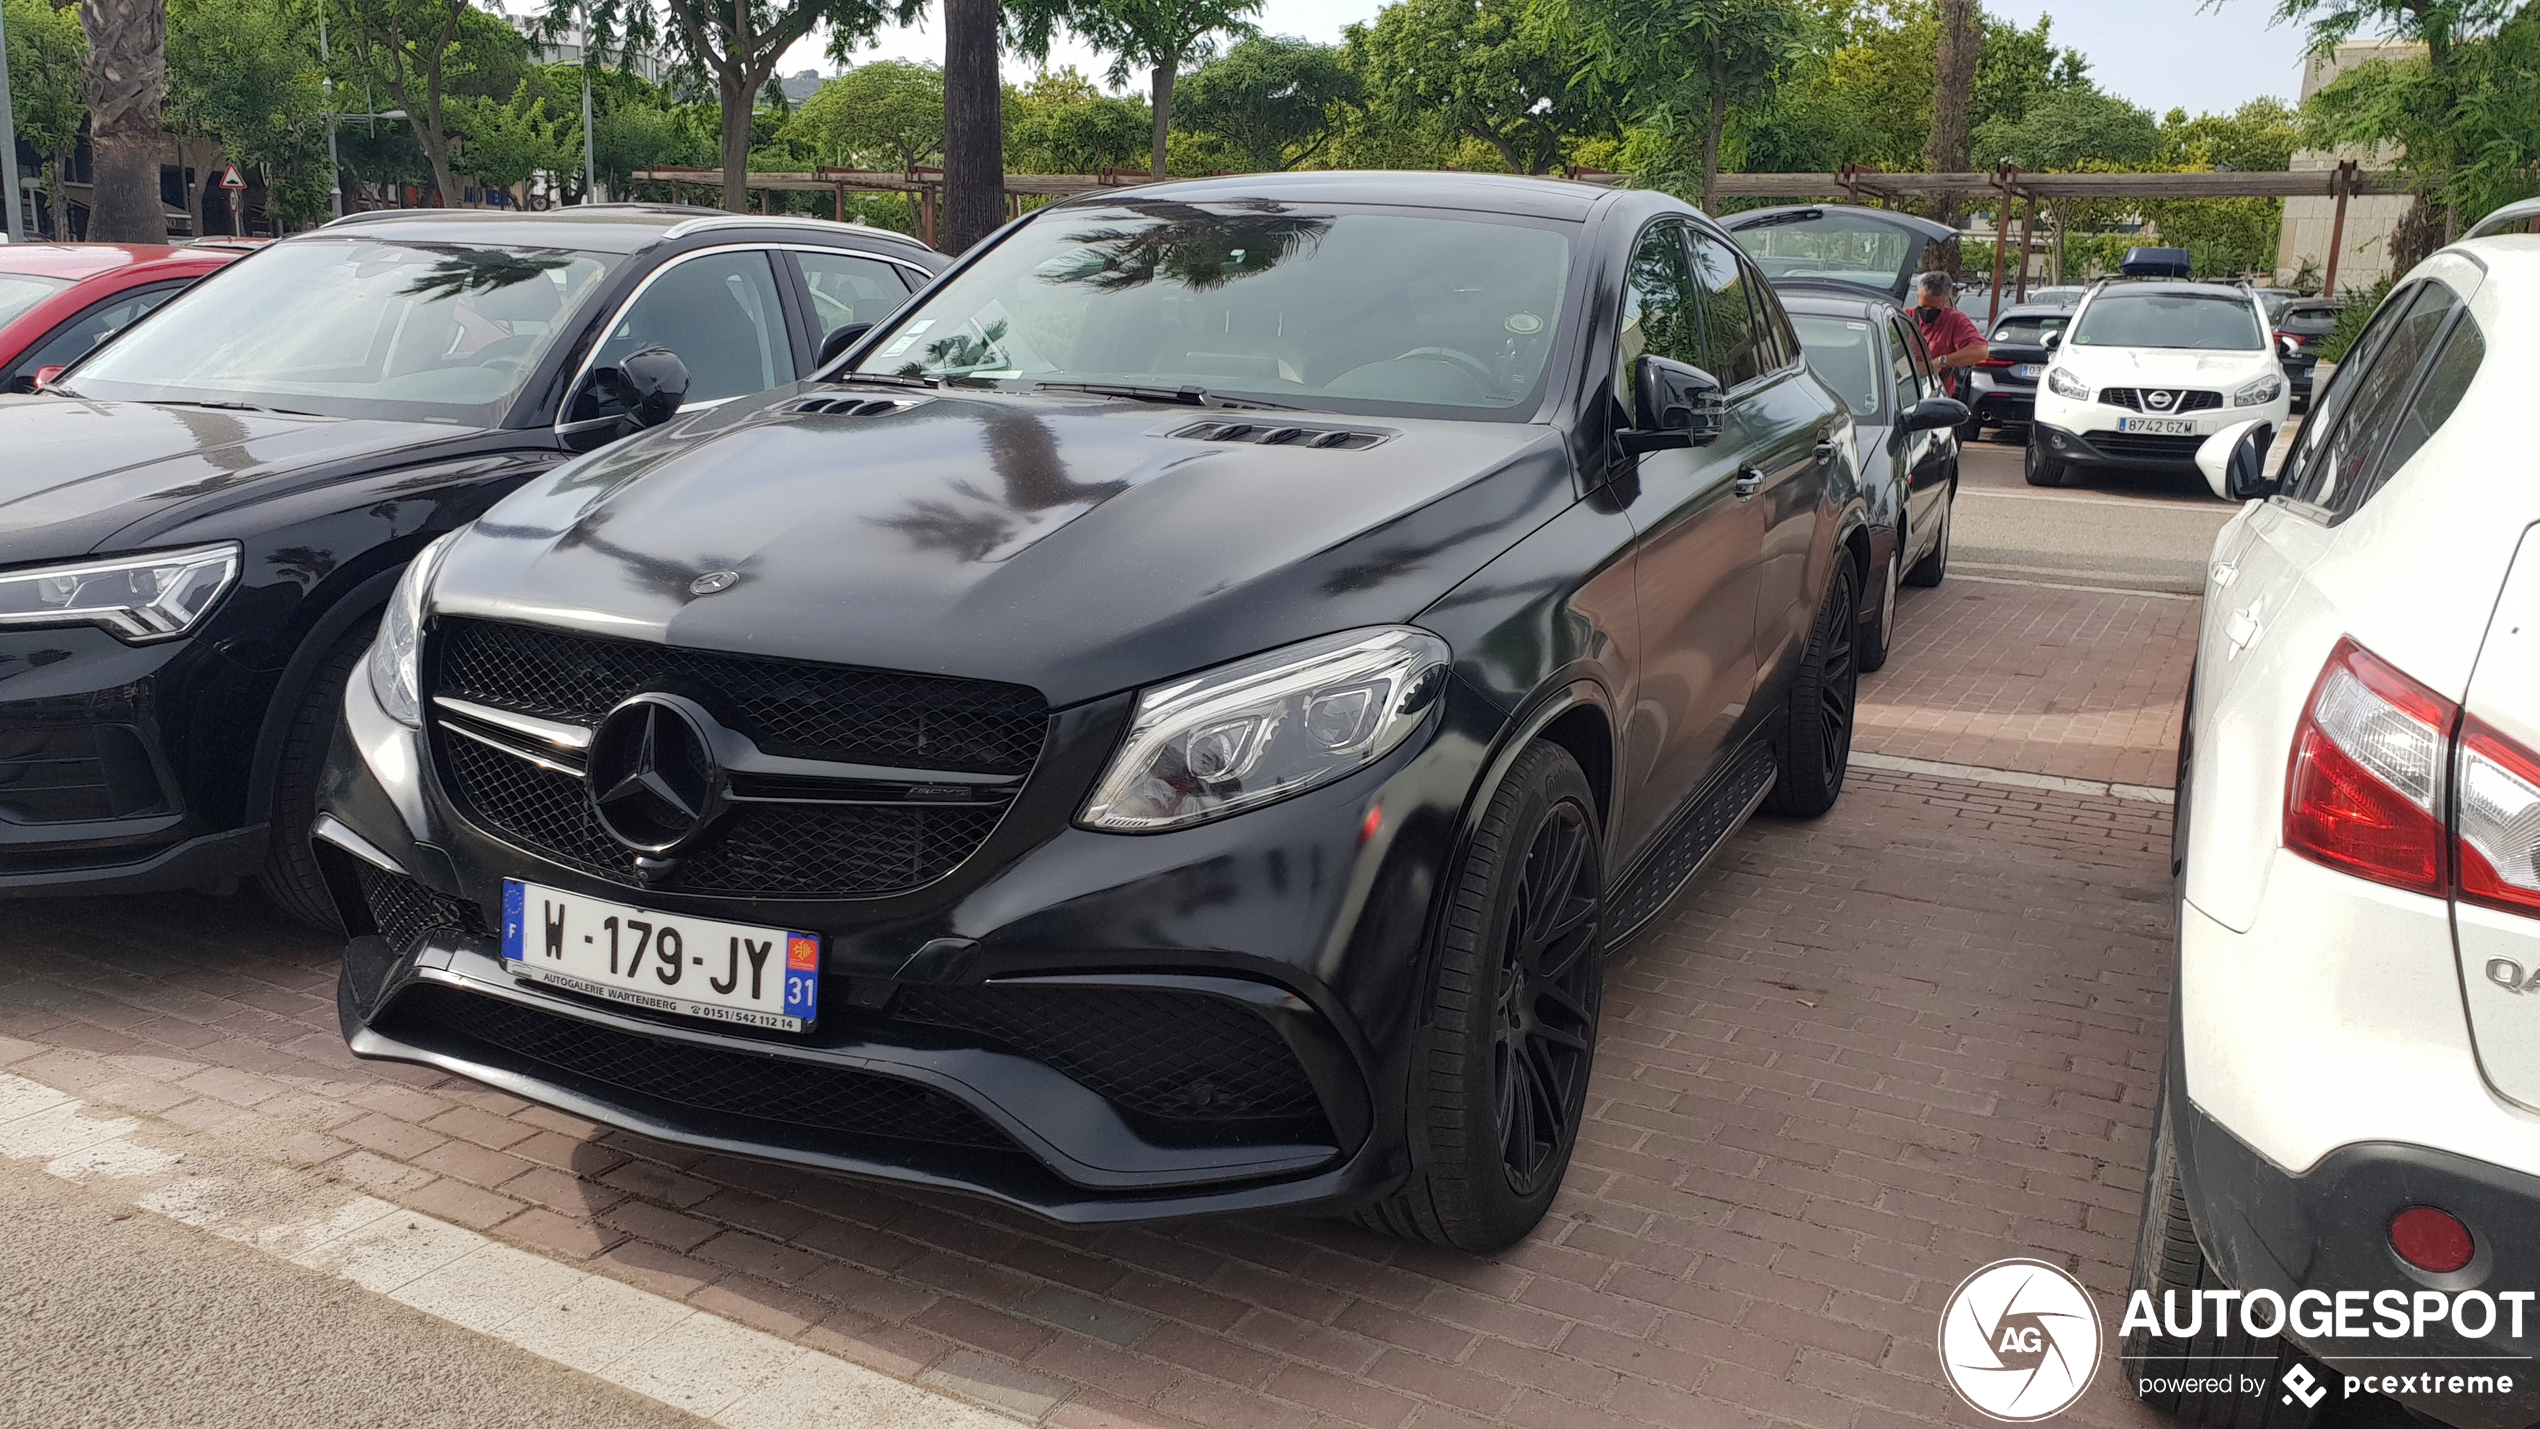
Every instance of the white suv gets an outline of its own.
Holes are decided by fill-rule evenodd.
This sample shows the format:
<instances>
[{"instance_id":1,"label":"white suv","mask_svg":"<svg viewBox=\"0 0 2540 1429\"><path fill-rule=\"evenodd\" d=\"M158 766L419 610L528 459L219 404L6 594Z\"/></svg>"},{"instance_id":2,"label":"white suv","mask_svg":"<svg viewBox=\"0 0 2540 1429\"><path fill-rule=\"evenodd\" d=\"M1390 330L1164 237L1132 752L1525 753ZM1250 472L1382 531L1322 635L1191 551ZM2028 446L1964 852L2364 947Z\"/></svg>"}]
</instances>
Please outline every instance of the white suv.
<instances>
[{"instance_id":1,"label":"white suv","mask_svg":"<svg viewBox=\"0 0 2540 1429\"><path fill-rule=\"evenodd\" d=\"M2134 1283L2172 1318L2150 1330L2129 1310L2125 1370L2145 1399L2204 1425L2301 1424L2326 1396L2379 1392L2451 1425L2522 1429L2540 1414L2540 1028L2540 482L2533 481L2524 407L2540 358L2540 236L2460 242L2416 267L2381 305L2309 417L2279 480L2263 478L2257 439L2278 414L2243 419L2205 442L2198 460L2219 494L2247 502L2216 539L2182 746L2173 839L2180 937L2170 1043L2155 1122Z\"/></svg>"},{"instance_id":2,"label":"white suv","mask_svg":"<svg viewBox=\"0 0 2540 1429\"><path fill-rule=\"evenodd\" d=\"M2119 280L2093 286L2058 339L2050 339L2054 355L2038 386L2024 470L2030 485L2055 486L2075 468L2096 466L2192 472L2203 439L2223 428L2256 419L2270 436L2289 415L2289 391L2262 307L2249 289L2210 283Z\"/></svg>"}]
</instances>

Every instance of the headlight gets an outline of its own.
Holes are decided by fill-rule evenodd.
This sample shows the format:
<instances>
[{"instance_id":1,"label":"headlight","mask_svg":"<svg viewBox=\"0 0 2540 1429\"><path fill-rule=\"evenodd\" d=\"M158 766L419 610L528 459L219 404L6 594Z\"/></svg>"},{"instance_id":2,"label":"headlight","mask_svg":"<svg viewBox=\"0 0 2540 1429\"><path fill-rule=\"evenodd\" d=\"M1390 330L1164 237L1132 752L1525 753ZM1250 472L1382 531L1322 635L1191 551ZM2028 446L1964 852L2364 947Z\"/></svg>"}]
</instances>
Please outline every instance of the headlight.
<instances>
[{"instance_id":1,"label":"headlight","mask_svg":"<svg viewBox=\"0 0 2540 1429\"><path fill-rule=\"evenodd\" d=\"M241 548L233 542L219 545L0 573L0 627L98 625L128 643L144 643L181 636L197 624L239 573Z\"/></svg>"},{"instance_id":2,"label":"headlight","mask_svg":"<svg viewBox=\"0 0 2540 1429\"><path fill-rule=\"evenodd\" d=\"M2253 381L2236 390L2233 395L2233 406L2260 405L2274 401L2284 391L2281 377L2269 376Z\"/></svg>"},{"instance_id":3,"label":"headlight","mask_svg":"<svg viewBox=\"0 0 2540 1429\"><path fill-rule=\"evenodd\" d=\"M1183 827L1249 809L1325 784L1379 759L1408 737L1439 693L1451 652L1438 636L1408 627L1379 627L1318 638L1142 692L1128 737L1079 817L1083 827L1112 832L1147 832Z\"/></svg>"},{"instance_id":4,"label":"headlight","mask_svg":"<svg viewBox=\"0 0 2540 1429\"><path fill-rule=\"evenodd\" d=\"M2057 394L2075 400L2088 401L2092 392L2081 379L2061 367L2050 367L2047 376L2047 383L2051 390Z\"/></svg>"},{"instance_id":5,"label":"headlight","mask_svg":"<svg viewBox=\"0 0 2540 1429\"><path fill-rule=\"evenodd\" d=\"M454 531L433 541L413 558L394 589L366 662L372 689L385 712L409 727L420 727L418 656L427 595L439 561L459 533Z\"/></svg>"}]
</instances>

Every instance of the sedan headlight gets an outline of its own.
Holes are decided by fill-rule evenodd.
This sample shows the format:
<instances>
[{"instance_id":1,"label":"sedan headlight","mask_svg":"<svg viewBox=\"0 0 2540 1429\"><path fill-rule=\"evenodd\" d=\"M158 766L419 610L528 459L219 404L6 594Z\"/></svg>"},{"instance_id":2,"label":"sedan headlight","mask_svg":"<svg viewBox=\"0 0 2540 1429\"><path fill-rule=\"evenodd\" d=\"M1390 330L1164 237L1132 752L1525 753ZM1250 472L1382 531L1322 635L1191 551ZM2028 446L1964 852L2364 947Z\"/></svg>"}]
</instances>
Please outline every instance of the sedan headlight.
<instances>
[{"instance_id":1,"label":"sedan headlight","mask_svg":"<svg viewBox=\"0 0 2540 1429\"><path fill-rule=\"evenodd\" d=\"M191 631L234 580L240 570L240 547L234 542L208 546L0 573L0 627L98 625L128 643L140 644L177 637Z\"/></svg>"},{"instance_id":2,"label":"sedan headlight","mask_svg":"<svg viewBox=\"0 0 2540 1429\"><path fill-rule=\"evenodd\" d=\"M2283 383L2280 377L2268 376L2253 381L2237 389L2233 395L2233 406L2262 405L2276 400L2283 392Z\"/></svg>"},{"instance_id":3,"label":"sedan headlight","mask_svg":"<svg viewBox=\"0 0 2540 1429\"><path fill-rule=\"evenodd\" d=\"M411 728L421 726L418 670L420 635L430 586L440 560L459 532L454 531L431 542L412 559L395 588L365 663L374 694L388 715Z\"/></svg>"},{"instance_id":4,"label":"sedan headlight","mask_svg":"<svg viewBox=\"0 0 2540 1429\"><path fill-rule=\"evenodd\" d=\"M1183 827L1246 810L1331 782L1380 758L1408 738L1437 697L1452 653L1438 636L1409 627L1379 627L1317 638L1142 692L1127 739L1079 816L1084 828L1116 832L1148 832Z\"/></svg>"},{"instance_id":5,"label":"sedan headlight","mask_svg":"<svg viewBox=\"0 0 2540 1429\"><path fill-rule=\"evenodd\" d=\"M2047 383L2050 389L2057 394L2075 400L2088 401L2092 395L2089 387L2079 378L2064 368L2058 366L2050 368L2047 374Z\"/></svg>"}]
</instances>

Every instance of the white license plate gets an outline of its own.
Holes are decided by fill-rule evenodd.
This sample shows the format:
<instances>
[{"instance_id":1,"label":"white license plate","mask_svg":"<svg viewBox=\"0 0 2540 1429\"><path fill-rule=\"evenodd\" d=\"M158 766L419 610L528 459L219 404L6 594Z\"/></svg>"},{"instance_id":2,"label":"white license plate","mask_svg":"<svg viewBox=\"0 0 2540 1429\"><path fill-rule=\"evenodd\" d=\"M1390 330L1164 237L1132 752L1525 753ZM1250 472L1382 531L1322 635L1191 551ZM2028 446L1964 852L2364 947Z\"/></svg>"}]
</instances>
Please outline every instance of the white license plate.
<instances>
[{"instance_id":1,"label":"white license plate","mask_svg":"<svg viewBox=\"0 0 2540 1429\"><path fill-rule=\"evenodd\" d=\"M2043 369L2043 364L2013 364L2009 372L2015 379L2034 381L2038 379Z\"/></svg>"},{"instance_id":2,"label":"white license plate","mask_svg":"<svg viewBox=\"0 0 2540 1429\"><path fill-rule=\"evenodd\" d=\"M817 1014L820 940L816 935L663 913L506 879L503 924L503 957L513 974L577 992L659 1011L755 1027L798 1032L812 1026Z\"/></svg>"},{"instance_id":3,"label":"white license plate","mask_svg":"<svg viewBox=\"0 0 2540 1429\"><path fill-rule=\"evenodd\" d=\"M2134 417L2119 419L2118 428L2119 432L2172 435L2196 435L2199 427L2193 419Z\"/></svg>"}]
</instances>

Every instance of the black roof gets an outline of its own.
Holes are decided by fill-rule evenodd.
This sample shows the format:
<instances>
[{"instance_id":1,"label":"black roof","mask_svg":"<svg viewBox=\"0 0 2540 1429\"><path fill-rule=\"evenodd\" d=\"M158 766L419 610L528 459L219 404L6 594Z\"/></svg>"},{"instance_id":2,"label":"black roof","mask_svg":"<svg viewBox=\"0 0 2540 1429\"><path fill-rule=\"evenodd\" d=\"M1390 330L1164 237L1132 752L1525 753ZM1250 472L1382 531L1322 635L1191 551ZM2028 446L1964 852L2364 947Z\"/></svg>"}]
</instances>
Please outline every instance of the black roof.
<instances>
[{"instance_id":1,"label":"black roof","mask_svg":"<svg viewBox=\"0 0 2540 1429\"><path fill-rule=\"evenodd\" d=\"M2111 292L2154 294L2190 294L2210 296L2228 296L2247 300L2250 290L2239 285L2208 281L2172 279L2117 278L2104 280L2093 286L2093 295L2103 288Z\"/></svg>"},{"instance_id":2,"label":"black roof","mask_svg":"<svg viewBox=\"0 0 2540 1429\"><path fill-rule=\"evenodd\" d=\"M2048 303L2025 303L2006 307L1993 317L1995 322L2022 317L2053 316L2069 319L2076 310L2072 305Z\"/></svg>"},{"instance_id":3,"label":"black roof","mask_svg":"<svg viewBox=\"0 0 2540 1429\"><path fill-rule=\"evenodd\" d=\"M1944 241L1956 235L1955 231L1938 222L1908 213L1855 205L1831 204L1805 204L1774 206L1740 211L1720 218L1722 224L1733 231L1830 215L1877 220L1919 235L1927 241Z\"/></svg>"},{"instance_id":4,"label":"black roof","mask_svg":"<svg viewBox=\"0 0 2540 1429\"><path fill-rule=\"evenodd\" d=\"M341 235L349 231L402 238L529 246L555 246L595 252L624 253L646 247L686 227L751 228L815 232L834 237L846 235L931 253L920 240L892 230L807 217L754 215L689 205L622 203L572 206L536 212L501 209L387 209L347 215L314 231Z\"/></svg>"},{"instance_id":5,"label":"black roof","mask_svg":"<svg viewBox=\"0 0 2540 1429\"><path fill-rule=\"evenodd\" d=\"M1434 171L1310 171L1219 176L1079 194L1051 207L1094 207L1137 204L1143 202L1217 203L1267 199L1301 202L1351 203L1460 209L1577 220L1585 218L1595 203L1613 191L1600 186L1559 179L1515 175Z\"/></svg>"},{"instance_id":6,"label":"black roof","mask_svg":"<svg viewBox=\"0 0 2540 1429\"><path fill-rule=\"evenodd\" d=\"M1827 290L1794 291L1791 287L1776 283L1775 289L1785 309L1793 314L1878 320L1900 312L1898 306L1883 299L1859 296Z\"/></svg>"}]
</instances>

